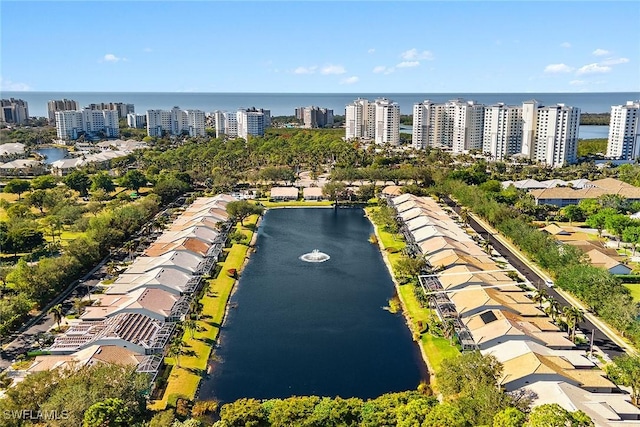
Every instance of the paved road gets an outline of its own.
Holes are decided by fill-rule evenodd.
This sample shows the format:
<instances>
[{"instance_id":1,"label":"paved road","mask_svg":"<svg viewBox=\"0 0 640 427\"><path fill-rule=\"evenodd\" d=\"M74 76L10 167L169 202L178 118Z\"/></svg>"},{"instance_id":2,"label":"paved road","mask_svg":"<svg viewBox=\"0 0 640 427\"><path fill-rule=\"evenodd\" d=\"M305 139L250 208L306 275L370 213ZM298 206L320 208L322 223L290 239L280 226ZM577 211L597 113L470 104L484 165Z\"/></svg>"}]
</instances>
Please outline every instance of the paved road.
<instances>
[{"instance_id":1,"label":"paved road","mask_svg":"<svg viewBox=\"0 0 640 427\"><path fill-rule=\"evenodd\" d=\"M537 286L544 286L550 296L552 296L562 307L571 305L565 298L552 288L548 287L544 284L545 280L527 265L506 246L501 243L494 235L490 233L479 223L474 219L470 217L469 224L473 230L489 241L495 250L501 255L531 283ZM624 355L625 351L615 343L595 325L586 318L584 322L579 323L579 329L583 331L587 337L591 337L591 331L595 329L594 338L594 346L598 347L610 358ZM460 209L451 201L446 201L457 213Z\"/></svg>"}]
</instances>

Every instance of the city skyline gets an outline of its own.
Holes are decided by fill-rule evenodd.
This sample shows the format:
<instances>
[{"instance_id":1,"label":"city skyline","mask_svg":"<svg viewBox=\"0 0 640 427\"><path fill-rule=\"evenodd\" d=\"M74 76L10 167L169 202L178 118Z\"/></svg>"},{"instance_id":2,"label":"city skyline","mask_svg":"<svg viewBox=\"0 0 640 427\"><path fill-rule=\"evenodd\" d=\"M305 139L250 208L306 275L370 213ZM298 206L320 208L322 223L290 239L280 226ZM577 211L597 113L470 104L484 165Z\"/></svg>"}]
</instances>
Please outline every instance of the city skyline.
<instances>
[{"instance_id":1,"label":"city skyline","mask_svg":"<svg viewBox=\"0 0 640 427\"><path fill-rule=\"evenodd\" d=\"M624 35L636 25L640 7L636 2L285 2L114 2L2 1L2 10L0 91L247 92L363 92L611 92L640 90L639 68L640 44L637 38ZM87 35L74 30L99 17ZM51 45L51 22L56 22L60 37Z\"/></svg>"}]
</instances>

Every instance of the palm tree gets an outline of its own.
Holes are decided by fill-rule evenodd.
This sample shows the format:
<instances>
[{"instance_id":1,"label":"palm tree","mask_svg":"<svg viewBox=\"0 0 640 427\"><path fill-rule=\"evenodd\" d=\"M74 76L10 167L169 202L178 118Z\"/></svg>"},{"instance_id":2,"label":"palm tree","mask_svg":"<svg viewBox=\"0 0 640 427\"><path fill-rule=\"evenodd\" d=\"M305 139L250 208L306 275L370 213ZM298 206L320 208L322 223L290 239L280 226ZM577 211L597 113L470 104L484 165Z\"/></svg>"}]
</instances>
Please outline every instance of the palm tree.
<instances>
[{"instance_id":1,"label":"palm tree","mask_svg":"<svg viewBox=\"0 0 640 427\"><path fill-rule=\"evenodd\" d=\"M81 298L74 298L73 303L74 310L75 310L79 317L82 313L84 305L82 302Z\"/></svg>"},{"instance_id":2,"label":"palm tree","mask_svg":"<svg viewBox=\"0 0 640 427\"><path fill-rule=\"evenodd\" d=\"M184 331L185 330L190 332L191 339L194 339L194 335L195 333L198 329L198 325L196 321L192 319L188 319L184 321L183 322Z\"/></svg>"},{"instance_id":3,"label":"palm tree","mask_svg":"<svg viewBox=\"0 0 640 427\"><path fill-rule=\"evenodd\" d=\"M542 309L542 303L548 298L548 294L547 290L543 288L538 288L535 292L532 299L535 302L539 304L539 308Z\"/></svg>"},{"instance_id":4,"label":"palm tree","mask_svg":"<svg viewBox=\"0 0 640 427\"><path fill-rule=\"evenodd\" d=\"M461 219L465 225L469 225L468 224L470 214L468 208L464 207L462 208L461 209L459 215Z\"/></svg>"},{"instance_id":5,"label":"palm tree","mask_svg":"<svg viewBox=\"0 0 640 427\"><path fill-rule=\"evenodd\" d=\"M179 360L184 348L184 343L181 339L177 339L172 342L172 343L169 348L168 352L168 356L171 357L175 357L176 359L176 366L180 368L180 364Z\"/></svg>"},{"instance_id":6,"label":"palm tree","mask_svg":"<svg viewBox=\"0 0 640 427\"><path fill-rule=\"evenodd\" d=\"M563 314L569 330L572 341L575 341L575 337L577 325L585 319L584 312L580 309L576 307L571 306L567 306L563 308Z\"/></svg>"},{"instance_id":7,"label":"palm tree","mask_svg":"<svg viewBox=\"0 0 640 427\"><path fill-rule=\"evenodd\" d=\"M560 312L560 305L557 300L556 300L552 297L550 297L546 300L548 301L548 305L545 311L546 314L551 317L552 321L555 322L557 317Z\"/></svg>"},{"instance_id":8,"label":"palm tree","mask_svg":"<svg viewBox=\"0 0 640 427\"><path fill-rule=\"evenodd\" d=\"M48 313L52 315L54 320L57 324L59 330L61 322L63 318L63 309L61 304L57 304L49 309Z\"/></svg>"},{"instance_id":9,"label":"palm tree","mask_svg":"<svg viewBox=\"0 0 640 427\"><path fill-rule=\"evenodd\" d=\"M443 331L446 337L450 339L450 344L453 345L453 339L455 335L455 325L453 320L451 319L446 319L443 324Z\"/></svg>"}]
</instances>

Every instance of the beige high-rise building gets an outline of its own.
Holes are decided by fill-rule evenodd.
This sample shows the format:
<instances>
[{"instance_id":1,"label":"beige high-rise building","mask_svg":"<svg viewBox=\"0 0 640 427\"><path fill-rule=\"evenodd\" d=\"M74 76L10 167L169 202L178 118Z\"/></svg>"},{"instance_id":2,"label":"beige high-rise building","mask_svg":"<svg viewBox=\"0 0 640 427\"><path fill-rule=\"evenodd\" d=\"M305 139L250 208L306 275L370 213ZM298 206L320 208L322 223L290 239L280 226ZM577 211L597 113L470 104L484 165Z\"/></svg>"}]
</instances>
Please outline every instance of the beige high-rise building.
<instances>
[{"instance_id":1,"label":"beige high-rise building","mask_svg":"<svg viewBox=\"0 0 640 427\"><path fill-rule=\"evenodd\" d=\"M580 109L576 107L570 107L563 104L556 104L558 105L538 108L536 116L535 142L533 151L534 155L533 160L544 164L551 167L558 167L570 164L575 163L577 159L577 147L580 116Z\"/></svg>"},{"instance_id":2,"label":"beige high-rise building","mask_svg":"<svg viewBox=\"0 0 640 427\"><path fill-rule=\"evenodd\" d=\"M79 110L79 105L77 101L73 100L65 99L60 100L52 100L48 101L47 106L49 124L54 125L56 124L55 117L55 113L59 111L74 111Z\"/></svg>"},{"instance_id":3,"label":"beige high-rise building","mask_svg":"<svg viewBox=\"0 0 640 427\"><path fill-rule=\"evenodd\" d=\"M385 98L381 98L376 100L374 104L375 112L375 122L374 141L378 144L382 144L399 145L400 108L398 103L389 100Z\"/></svg>"}]
</instances>

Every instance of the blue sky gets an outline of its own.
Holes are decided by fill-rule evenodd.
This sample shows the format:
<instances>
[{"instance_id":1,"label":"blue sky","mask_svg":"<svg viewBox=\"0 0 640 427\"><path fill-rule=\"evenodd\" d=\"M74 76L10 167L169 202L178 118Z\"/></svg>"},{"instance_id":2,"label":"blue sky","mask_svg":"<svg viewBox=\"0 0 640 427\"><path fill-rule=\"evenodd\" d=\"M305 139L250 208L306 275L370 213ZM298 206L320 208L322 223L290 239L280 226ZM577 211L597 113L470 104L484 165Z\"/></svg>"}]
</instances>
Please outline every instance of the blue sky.
<instances>
[{"instance_id":1,"label":"blue sky","mask_svg":"<svg viewBox=\"0 0 640 427\"><path fill-rule=\"evenodd\" d=\"M390 2L279 1L241 2L116 1L104 2L12 1L0 0L1 27L0 56L0 90L75 91L323 92L517 92L640 91L640 38L637 33L640 20L640 1L598 2L554 1L514 2L414 1Z\"/></svg>"}]
</instances>

